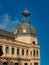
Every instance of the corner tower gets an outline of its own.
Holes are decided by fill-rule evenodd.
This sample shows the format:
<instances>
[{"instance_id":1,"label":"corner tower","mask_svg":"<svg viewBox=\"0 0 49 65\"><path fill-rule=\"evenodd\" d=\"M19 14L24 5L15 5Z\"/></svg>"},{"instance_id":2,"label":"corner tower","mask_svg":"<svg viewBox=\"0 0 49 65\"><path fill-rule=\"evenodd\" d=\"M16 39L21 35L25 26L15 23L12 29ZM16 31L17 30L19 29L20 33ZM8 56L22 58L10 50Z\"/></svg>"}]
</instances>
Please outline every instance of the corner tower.
<instances>
[{"instance_id":1,"label":"corner tower","mask_svg":"<svg viewBox=\"0 0 49 65\"><path fill-rule=\"evenodd\" d=\"M28 51L25 51L25 53L28 53L28 55L27 56L26 55L24 56L25 57L25 59L28 59L24 61L24 62L22 63L23 65L40 65L40 47L38 43L38 36L37 36L37 33L34 27L32 26L29 21L28 18L30 16L30 12L28 10L26 10L22 13L24 17L24 19L23 22L18 27L14 29L15 40L19 42L23 43L22 45L24 45L24 48L25 50L28 50ZM28 51L30 51L28 52ZM23 57L22 58L23 58Z\"/></svg>"},{"instance_id":2,"label":"corner tower","mask_svg":"<svg viewBox=\"0 0 49 65\"><path fill-rule=\"evenodd\" d=\"M37 34L35 28L31 25L29 20L28 19L30 15L30 13L27 9L21 14L24 16L24 20L23 21L18 27L14 29L15 39L15 40L23 42L30 44L32 44L34 41L37 45L38 44L37 40L38 42L37 38Z\"/></svg>"}]
</instances>

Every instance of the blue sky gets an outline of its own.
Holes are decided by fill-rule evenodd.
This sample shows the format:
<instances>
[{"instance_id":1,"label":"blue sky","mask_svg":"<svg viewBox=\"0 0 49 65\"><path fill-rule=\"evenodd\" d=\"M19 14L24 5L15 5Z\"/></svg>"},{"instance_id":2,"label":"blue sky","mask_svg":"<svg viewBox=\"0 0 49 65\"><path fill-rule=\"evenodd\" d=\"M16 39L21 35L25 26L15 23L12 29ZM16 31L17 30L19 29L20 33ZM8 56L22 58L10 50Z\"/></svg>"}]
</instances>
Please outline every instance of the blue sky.
<instances>
[{"instance_id":1,"label":"blue sky","mask_svg":"<svg viewBox=\"0 0 49 65\"><path fill-rule=\"evenodd\" d=\"M27 7L31 14L30 17L30 23L36 28L38 36L38 40L40 45L41 53L41 65L49 65L49 0L0 0L0 28L5 30L12 31L13 31L13 27L14 28L20 24L22 22L23 18L22 13L25 9Z\"/></svg>"}]
</instances>

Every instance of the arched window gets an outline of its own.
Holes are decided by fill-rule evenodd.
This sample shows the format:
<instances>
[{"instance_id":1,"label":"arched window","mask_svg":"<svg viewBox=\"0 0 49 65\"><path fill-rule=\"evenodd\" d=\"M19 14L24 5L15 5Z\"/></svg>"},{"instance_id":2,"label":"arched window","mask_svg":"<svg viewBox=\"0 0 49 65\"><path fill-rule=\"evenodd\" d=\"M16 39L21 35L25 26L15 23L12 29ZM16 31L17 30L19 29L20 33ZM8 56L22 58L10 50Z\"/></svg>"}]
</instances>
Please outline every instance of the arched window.
<instances>
[{"instance_id":1,"label":"arched window","mask_svg":"<svg viewBox=\"0 0 49 65\"><path fill-rule=\"evenodd\" d=\"M6 47L6 54L9 54L9 47Z\"/></svg>"},{"instance_id":2,"label":"arched window","mask_svg":"<svg viewBox=\"0 0 49 65\"><path fill-rule=\"evenodd\" d=\"M33 41L33 44L35 44L35 41Z\"/></svg>"},{"instance_id":3,"label":"arched window","mask_svg":"<svg viewBox=\"0 0 49 65\"><path fill-rule=\"evenodd\" d=\"M33 54L35 57L35 50L33 50Z\"/></svg>"},{"instance_id":4,"label":"arched window","mask_svg":"<svg viewBox=\"0 0 49 65\"><path fill-rule=\"evenodd\" d=\"M38 55L38 49L37 51L37 57Z\"/></svg>"},{"instance_id":5,"label":"arched window","mask_svg":"<svg viewBox=\"0 0 49 65\"><path fill-rule=\"evenodd\" d=\"M18 56L20 52L19 51L19 47L17 50L17 54Z\"/></svg>"},{"instance_id":6,"label":"arched window","mask_svg":"<svg viewBox=\"0 0 49 65\"><path fill-rule=\"evenodd\" d=\"M26 51L26 55L28 56L28 52L29 53L27 49Z\"/></svg>"},{"instance_id":7,"label":"arched window","mask_svg":"<svg viewBox=\"0 0 49 65\"><path fill-rule=\"evenodd\" d=\"M29 64L32 65L32 63Z\"/></svg>"},{"instance_id":8,"label":"arched window","mask_svg":"<svg viewBox=\"0 0 49 65\"><path fill-rule=\"evenodd\" d=\"M12 54L14 54L14 48L12 48Z\"/></svg>"},{"instance_id":9,"label":"arched window","mask_svg":"<svg viewBox=\"0 0 49 65\"><path fill-rule=\"evenodd\" d=\"M24 55L24 49L22 49L22 55Z\"/></svg>"},{"instance_id":10,"label":"arched window","mask_svg":"<svg viewBox=\"0 0 49 65\"><path fill-rule=\"evenodd\" d=\"M30 51L30 55L32 56L32 51Z\"/></svg>"}]
</instances>

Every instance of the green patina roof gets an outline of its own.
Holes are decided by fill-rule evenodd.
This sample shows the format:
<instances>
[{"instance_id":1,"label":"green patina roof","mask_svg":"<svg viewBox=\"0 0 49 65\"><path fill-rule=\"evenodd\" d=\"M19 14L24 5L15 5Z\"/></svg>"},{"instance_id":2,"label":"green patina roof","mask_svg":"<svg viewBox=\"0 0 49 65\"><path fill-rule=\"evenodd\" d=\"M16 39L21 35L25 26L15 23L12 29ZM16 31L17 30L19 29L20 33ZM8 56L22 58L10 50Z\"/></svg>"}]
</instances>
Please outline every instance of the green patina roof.
<instances>
[{"instance_id":1,"label":"green patina roof","mask_svg":"<svg viewBox=\"0 0 49 65\"><path fill-rule=\"evenodd\" d=\"M16 27L18 28L18 30L16 34L18 35L22 35L29 34L27 35L37 36L37 34L35 28L29 23L31 22L25 22L27 21L23 22L20 26ZM23 30L24 26L26 28L26 32L24 34Z\"/></svg>"}]
</instances>

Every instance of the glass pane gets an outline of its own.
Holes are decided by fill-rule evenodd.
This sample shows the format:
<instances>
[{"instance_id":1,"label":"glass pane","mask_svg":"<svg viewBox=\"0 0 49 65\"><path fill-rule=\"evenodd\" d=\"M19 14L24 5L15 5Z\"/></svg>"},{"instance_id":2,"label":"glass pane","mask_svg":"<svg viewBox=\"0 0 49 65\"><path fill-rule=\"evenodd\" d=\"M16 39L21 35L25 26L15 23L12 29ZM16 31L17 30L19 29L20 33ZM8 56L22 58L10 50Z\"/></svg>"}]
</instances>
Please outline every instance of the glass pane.
<instances>
[{"instance_id":1,"label":"glass pane","mask_svg":"<svg viewBox=\"0 0 49 65\"><path fill-rule=\"evenodd\" d=\"M30 55L32 56L32 51L30 51Z\"/></svg>"},{"instance_id":2,"label":"glass pane","mask_svg":"<svg viewBox=\"0 0 49 65\"><path fill-rule=\"evenodd\" d=\"M14 54L14 48L12 48L12 54Z\"/></svg>"},{"instance_id":3,"label":"glass pane","mask_svg":"<svg viewBox=\"0 0 49 65\"><path fill-rule=\"evenodd\" d=\"M7 65L7 62L3 62L3 65Z\"/></svg>"},{"instance_id":4,"label":"glass pane","mask_svg":"<svg viewBox=\"0 0 49 65\"><path fill-rule=\"evenodd\" d=\"M24 49L22 49L22 55L24 55Z\"/></svg>"},{"instance_id":5,"label":"glass pane","mask_svg":"<svg viewBox=\"0 0 49 65\"><path fill-rule=\"evenodd\" d=\"M17 49L17 55L19 55L19 49Z\"/></svg>"},{"instance_id":6,"label":"glass pane","mask_svg":"<svg viewBox=\"0 0 49 65\"><path fill-rule=\"evenodd\" d=\"M18 65L18 63L15 63L15 65Z\"/></svg>"},{"instance_id":7,"label":"glass pane","mask_svg":"<svg viewBox=\"0 0 49 65\"><path fill-rule=\"evenodd\" d=\"M26 62L24 65L28 65Z\"/></svg>"},{"instance_id":8,"label":"glass pane","mask_svg":"<svg viewBox=\"0 0 49 65\"><path fill-rule=\"evenodd\" d=\"M35 50L33 50L33 54L35 57Z\"/></svg>"},{"instance_id":9,"label":"glass pane","mask_svg":"<svg viewBox=\"0 0 49 65\"><path fill-rule=\"evenodd\" d=\"M6 53L9 54L9 47L6 47Z\"/></svg>"},{"instance_id":10,"label":"glass pane","mask_svg":"<svg viewBox=\"0 0 49 65\"><path fill-rule=\"evenodd\" d=\"M26 55L28 56L28 52L29 53L27 49L26 51Z\"/></svg>"},{"instance_id":11,"label":"glass pane","mask_svg":"<svg viewBox=\"0 0 49 65\"><path fill-rule=\"evenodd\" d=\"M37 51L37 57L38 55L38 49Z\"/></svg>"},{"instance_id":12,"label":"glass pane","mask_svg":"<svg viewBox=\"0 0 49 65\"><path fill-rule=\"evenodd\" d=\"M36 63L35 61L34 65L38 65L37 61Z\"/></svg>"}]
</instances>

